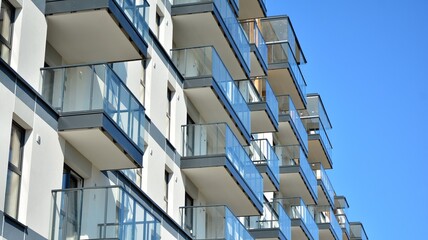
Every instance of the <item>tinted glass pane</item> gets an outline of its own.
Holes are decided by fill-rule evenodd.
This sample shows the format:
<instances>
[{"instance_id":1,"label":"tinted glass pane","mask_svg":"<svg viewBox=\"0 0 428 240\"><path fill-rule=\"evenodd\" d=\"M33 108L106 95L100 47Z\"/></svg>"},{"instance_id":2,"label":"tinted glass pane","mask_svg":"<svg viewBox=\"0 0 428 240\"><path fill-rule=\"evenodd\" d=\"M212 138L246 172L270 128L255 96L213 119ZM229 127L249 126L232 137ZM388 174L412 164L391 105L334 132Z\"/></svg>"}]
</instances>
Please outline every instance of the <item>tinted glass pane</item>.
<instances>
[{"instance_id":1,"label":"tinted glass pane","mask_svg":"<svg viewBox=\"0 0 428 240\"><path fill-rule=\"evenodd\" d=\"M7 180L6 190L5 201L5 212L9 215L15 218L17 218L18 212L19 192L20 186L20 175L12 171L8 171Z\"/></svg>"}]
</instances>

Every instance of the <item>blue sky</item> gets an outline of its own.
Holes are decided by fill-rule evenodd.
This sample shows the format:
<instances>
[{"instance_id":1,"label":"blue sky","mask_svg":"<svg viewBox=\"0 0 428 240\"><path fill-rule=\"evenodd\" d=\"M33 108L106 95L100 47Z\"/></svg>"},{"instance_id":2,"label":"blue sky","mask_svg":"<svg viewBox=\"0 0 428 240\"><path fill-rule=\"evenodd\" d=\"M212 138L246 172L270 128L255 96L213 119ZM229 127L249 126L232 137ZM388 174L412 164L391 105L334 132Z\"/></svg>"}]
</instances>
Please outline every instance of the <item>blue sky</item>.
<instances>
[{"instance_id":1,"label":"blue sky","mask_svg":"<svg viewBox=\"0 0 428 240\"><path fill-rule=\"evenodd\" d=\"M319 92L322 97L333 126L330 136L333 146L333 171L328 172L337 194L346 196L350 205L347 213L350 221L362 221L370 239L428 239L425 228L428 223L428 133L428 86L428 1L424 0L280 0L267 0L268 15L289 14L308 62L301 68L308 84L307 92Z\"/></svg>"}]
</instances>

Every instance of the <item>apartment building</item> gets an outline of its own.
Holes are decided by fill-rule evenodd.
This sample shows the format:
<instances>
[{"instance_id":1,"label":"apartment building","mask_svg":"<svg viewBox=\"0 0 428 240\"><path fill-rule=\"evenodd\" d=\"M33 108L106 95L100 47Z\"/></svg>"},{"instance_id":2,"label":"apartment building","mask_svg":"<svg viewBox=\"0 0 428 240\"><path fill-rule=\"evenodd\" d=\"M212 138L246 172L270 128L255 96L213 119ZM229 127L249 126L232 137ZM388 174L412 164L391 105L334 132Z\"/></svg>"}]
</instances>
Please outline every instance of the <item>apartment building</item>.
<instances>
[{"instance_id":1,"label":"apartment building","mask_svg":"<svg viewBox=\"0 0 428 240\"><path fill-rule=\"evenodd\" d=\"M1 239L51 240L76 239L305 239L315 240L368 239L361 223L348 221L345 209L349 207L346 198L336 194L328 176L333 166L332 145L327 135L332 127L320 95L305 93L306 81L299 67L307 61L288 16L268 16L265 0L1 0L0 23L0 185L0 235Z\"/></svg>"}]
</instances>

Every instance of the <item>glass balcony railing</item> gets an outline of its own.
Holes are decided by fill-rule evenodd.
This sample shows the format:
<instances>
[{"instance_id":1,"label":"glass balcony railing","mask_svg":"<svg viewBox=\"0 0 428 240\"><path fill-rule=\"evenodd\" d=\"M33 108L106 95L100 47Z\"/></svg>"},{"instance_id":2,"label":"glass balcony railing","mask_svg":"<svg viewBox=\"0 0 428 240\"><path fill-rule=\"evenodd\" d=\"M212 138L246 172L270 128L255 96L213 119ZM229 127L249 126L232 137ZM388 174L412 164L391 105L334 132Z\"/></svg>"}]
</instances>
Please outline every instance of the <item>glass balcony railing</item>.
<instances>
[{"instance_id":1,"label":"glass balcony railing","mask_svg":"<svg viewBox=\"0 0 428 240\"><path fill-rule=\"evenodd\" d=\"M335 192L332 184L331 183L327 174L321 163L313 163L311 165L317 179L317 180L321 180L322 183L325 188L326 193L327 191L327 196L330 203L334 206L334 200Z\"/></svg>"},{"instance_id":2,"label":"glass balcony railing","mask_svg":"<svg viewBox=\"0 0 428 240\"><path fill-rule=\"evenodd\" d=\"M282 115L288 115L296 128L298 134L298 138L300 138L300 142L302 142L305 150L307 153L308 147L308 136L306 130L306 129L303 124L299 113L296 109L291 97L288 95L282 95L277 97L279 108L279 114Z\"/></svg>"},{"instance_id":3,"label":"glass balcony railing","mask_svg":"<svg viewBox=\"0 0 428 240\"><path fill-rule=\"evenodd\" d=\"M183 126L183 146L182 157L205 156L222 154L226 154L227 158L247 184L261 203L263 202L263 181L261 176L255 166L235 135L233 133L226 123L219 123L215 124L199 124Z\"/></svg>"},{"instance_id":4,"label":"glass balcony railing","mask_svg":"<svg viewBox=\"0 0 428 240\"><path fill-rule=\"evenodd\" d=\"M265 229L279 229L286 238L287 240L291 240L291 221L281 204L277 202L265 202L263 208L263 215L259 216L252 216L243 218L246 228L250 230Z\"/></svg>"},{"instance_id":5,"label":"glass balcony railing","mask_svg":"<svg viewBox=\"0 0 428 240\"><path fill-rule=\"evenodd\" d=\"M319 117L306 117L302 116L301 118L302 122L304 125L309 136L318 134L322 143L324 149L327 157L330 158L332 157L332 146L323 124Z\"/></svg>"},{"instance_id":6,"label":"glass balcony railing","mask_svg":"<svg viewBox=\"0 0 428 240\"><path fill-rule=\"evenodd\" d=\"M255 139L257 140L252 140L250 146L246 147L245 148L254 164L267 164L270 169L274 175L275 179L279 182L280 181L279 174L279 160L274 150L271 145L267 139Z\"/></svg>"},{"instance_id":7,"label":"glass balcony railing","mask_svg":"<svg viewBox=\"0 0 428 240\"><path fill-rule=\"evenodd\" d=\"M340 227L345 231L348 236L350 236L350 224L345 213L339 213L341 214L336 214L336 216L338 220Z\"/></svg>"},{"instance_id":8,"label":"glass balcony railing","mask_svg":"<svg viewBox=\"0 0 428 240\"><path fill-rule=\"evenodd\" d=\"M191 80L197 78L212 77L217 84L237 115L242 124L247 132L251 134L250 113L246 102L227 69L214 48L210 46L208 47L201 47L181 49L172 49L172 59L175 65L183 76L188 80Z\"/></svg>"},{"instance_id":9,"label":"glass balcony railing","mask_svg":"<svg viewBox=\"0 0 428 240\"><path fill-rule=\"evenodd\" d=\"M350 223L350 233L351 239L365 240L369 240L368 239L367 235L362 224L360 223L352 222L354 223Z\"/></svg>"},{"instance_id":10,"label":"glass balcony railing","mask_svg":"<svg viewBox=\"0 0 428 240\"><path fill-rule=\"evenodd\" d=\"M276 43L285 42L289 44L290 48L292 54L296 60L297 64L307 63L303 54L292 26L289 17L285 16L280 16L278 17L270 17L261 19L260 23L261 25L260 29L262 29L262 33L266 42L269 44Z\"/></svg>"},{"instance_id":11,"label":"glass balcony railing","mask_svg":"<svg viewBox=\"0 0 428 240\"><path fill-rule=\"evenodd\" d=\"M251 80L245 80L237 81L238 87L246 102L249 103L266 102L268 107L270 110L274 118L274 122L278 125L278 102L272 89L267 79L263 78L255 78Z\"/></svg>"},{"instance_id":12,"label":"glass balcony railing","mask_svg":"<svg viewBox=\"0 0 428 240\"><path fill-rule=\"evenodd\" d=\"M300 68L295 59L290 46L288 42L278 42L274 43L267 43L268 53L268 64L276 64L287 63L290 71L291 76L295 84L296 88L297 88L302 99L302 101L306 103L306 87L307 85Z\"/></svg>"},{"instance_id":13,"label":"glass balcony railing","mask_svg":"<svg viewBox=\"0 0 428 240\"><path fill-rule=\"evenodd\" d=\"M244 63L249 70L250 68L250 47L248 39L246 36L242 27L238 21L236 16L229 2L224 0L175 0L174 5L190 4L213 3L219 12L229 34L231 35L232 39L237 47L239 53L243 59Z\"/></svg>"},{"instance_id":14,"label":"glass balcony railing","mask_svg":"<svg viewBox=\"0 0 428 240\"><path fill-rule=\"evenodd\" d=\"M70 239L138 239L159 240L161 223L147 210L143 206L134 196L123 188L118 186L108 186L110 187L53 190L53 208L51 220L51 230L49 239L55 240Z\"/></svg>"},{"instance_id":15,"label":"glass balcony railing","mask_svg":"<svg viewBox=\"0 0 428 240\"><path fill-rule=\"evenodd\" d=\"M103 112L142 150L144 150L144 127L145 117L144 108L136 97L130 91L113 69L113 64L100 64L96 65L85 65L61 67L45 68L41 69L41 94L46 101L56 109L59 113L68 115L89 113L96 112Z\"/></svg>"},{"instance_id":16,"label":"glass balcony railing","mask_svg":"<svg viewBox=\"0 0 428 240\"><path fill-rule=\"evenodd\" d=\"M235 240L253 240L253 237L249 233L244 226L232 212L225 206L187 206L180 208L181 223L181 227L191 235L195 239L208 239L212 240L216 239Z\"/></svg>"},{"instance_id":17,"label":"glass balcony railing","mask_svg":"<svg viewBox=\"0 0 428 240\"><path fill-rule=\"evenodd\" d=\"M333 211L330 206L319 206L311 205L313 206L309 206L309 208L314 214L315 218L315 222L318 224L326 224L324 223L330 224L333 230L335 237L335 239L340 240L342 239L342 231L340 226Z\"/></svg>"},{"instance_id":18,"label":"glass balcony railing","mask_svg":"<svg viewBox=\"0 0 428 240\"><path fill-rule=\"evenodd\" d=\"M246 20L241 22L241 24L245 33L248 38L250 43L255 45L261 56L263 62L262 64L267 67L268 63L268 51L266 43L260 30L256 22L256 20Z\"/></svg>"},{"instance_id":19,"label":"glass balcony railing","mask_svg":"<svg viewBox=\"0 0 428 240\"><path fill-rule=\"evenodd\" d=\"M291 220L296 219L300 219L304 224L305 225L309 235L309 239L314 240L318 240L319 238L319 231L313 215L309 210L301 198L278 198L273 200L276 201L282 204L283 205L286 212L290 218Z\"/></svg>"},{"instance_id":20,"label":"glass balcony railing","mask_svg":"<svg viewBox=\"0 0 428 240\"><path fill-rule=\"evenodd\" d=\"M332 127L326 111L322 102L321 97L317 94L309 94L307 97L307 109L305 110L301 110L300 112L302 117L318 117L320 120L325 129L330 130Z\"/></svg>"},{"instance_id":21,"label":"glass balcony railing","mask_svg":"<svg viewBox=\"0 0 428 240\"><path fill-rule=\"evenodd\" d=\"M148 2L145 0L114 0L116 3L124 12L127 18L132 24L143 39L148 43L148 34L149 6Z\"/></svg>"},{"instance_id":22,"label":"glass balcony railing","mask_svg":"<svg viewBox=\"0 0 428 240\"><path fill-rule=\"evenodd\" d=\"M275 151L280 161L279 162L280 167L288 167L299 166L303 174L305 181L308 185L308 188L311 192L313 196L317 197L317 180L308 162L305 154L300 145L283 145L281 146L275 146Z\"/></svg>"}]
</instances>

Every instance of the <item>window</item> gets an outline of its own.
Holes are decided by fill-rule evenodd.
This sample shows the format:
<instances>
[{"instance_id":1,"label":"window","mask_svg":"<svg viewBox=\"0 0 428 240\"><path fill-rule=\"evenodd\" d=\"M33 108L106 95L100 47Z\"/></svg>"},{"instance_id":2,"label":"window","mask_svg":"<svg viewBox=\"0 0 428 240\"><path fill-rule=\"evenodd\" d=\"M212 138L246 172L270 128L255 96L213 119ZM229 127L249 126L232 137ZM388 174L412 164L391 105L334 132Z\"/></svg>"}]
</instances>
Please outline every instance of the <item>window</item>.
<instances>
[{"instance_id":1,"label":"window","mask_svg":"<svg viewBox=\"0 0 428 240\"><path fill-rule=\"evenodd\" d=\"M145 105L146 89L146 74L147 64L146 60L143 60L142 63L142 71L140 79L140 102L144 105Z\"/></svg>"},{"instance_id":2,"label":"window","mask_svg":"<svg viewBox=\"0 0 428 240\"><path fill-rule=\"evenodd\" d=\"M157 38L159 39L160 37L160 31L161 25L163 18L163 16L158 12L156 12L156 26L155 33Z\"/></svg>"},{"instance_id":3,"label":"window","mask_svg":"<svg viewBox=\"0 0 428 240\"><path fill-rule=\"evenodd\" d=\"M1 2L0 17L0 57L9 64L10 60L11 44L12 35L12 32L14 17L15 8L6 0L2 0Z\"/></svg>"},{"instance_id":4,"label":"window","mask_svg":"<svg viewBox=\"0 0 428 240\"><path fill-rule=\"evenodd\" d=\"M185 195L185 207L188 207L186 208L185 209L185 230L186 230L191 234L193 234L193 208L190 207L194 206L194 200L187 192Z\"/></svg>"},{"instance_id":5,"label":"window","mask_svg":"<svg viewBox=\"0 0 428 240\"><path fill-rule=\"evenodd\" d=\"M7 178L6 186L5 207L5 213L12 217L16 219L18 216L19 200L20 194L20 190L22 171L22 159L24 143L25 130L13 122L12 125L10 143L9 158Z\"/></svg>"},{"instance_id":6,"label":"window","mask_svg":"<svg viewBox=\"0 0 428 240\"><path fill-rule=\"evenodd\" d=\"M63 189L74 188L79 188L83 187L83 178L74 171L69 167L66 165L64 165L63 176L63 182L62 187Z\"/></svg>"},{"instance_id":7,"label":"window","mask_svg":"<svg viewBox=\"0 0 428 240\"><path fill-rule=\"evenodd\" d=\"M174 91L169 88L167 90L167 107L166 111L167 123L166 136L168 140L171 140L171 120L172 102L174 94Z\"/></svg>"},{"instance_id":8,"label":"window","mask_svg":"<svg viewBox=\"0 0 428 240\"><path fill-rule=\"evenodd\" d=\"M64 202L64 211L61 211L61 225L62 225L59 239L77 239L79 234L78 229L78 223L80 215L80 209L79 209L81 197L81 191L71 191L63 192L64 198L68 200ZM83 178L80 176L68 166L64 164L63 175L63 179L62 188L65 189L75 188L79 188L83 187Z\"/></svg>"},{"instance_id":9,"label":"window","mask_svg":"<svg viewBox=\"0 0 428 240\"><path fill-rule=\"evenodd\" d=\"M189 126L187 127L186 138L186 156L193 156L194 152L195 138L195 131L194 127L196 126ZM187 125L194 125L195 123L192 118L188 115L187 116Z\"/></svg>"},{"instance_id":10,"label":"window","mask_svg":"<svg viewBox=\"0 0 428 240\"><path fill-rule=\"evenodd\" d=\"M171 173L166 170L165 169L164 175L165 187L164 185L165 193L164 199L166 203L166 210L168 213L168 206L169 190L169 184L171 177Z\"/></svg>"}]
</instances>

